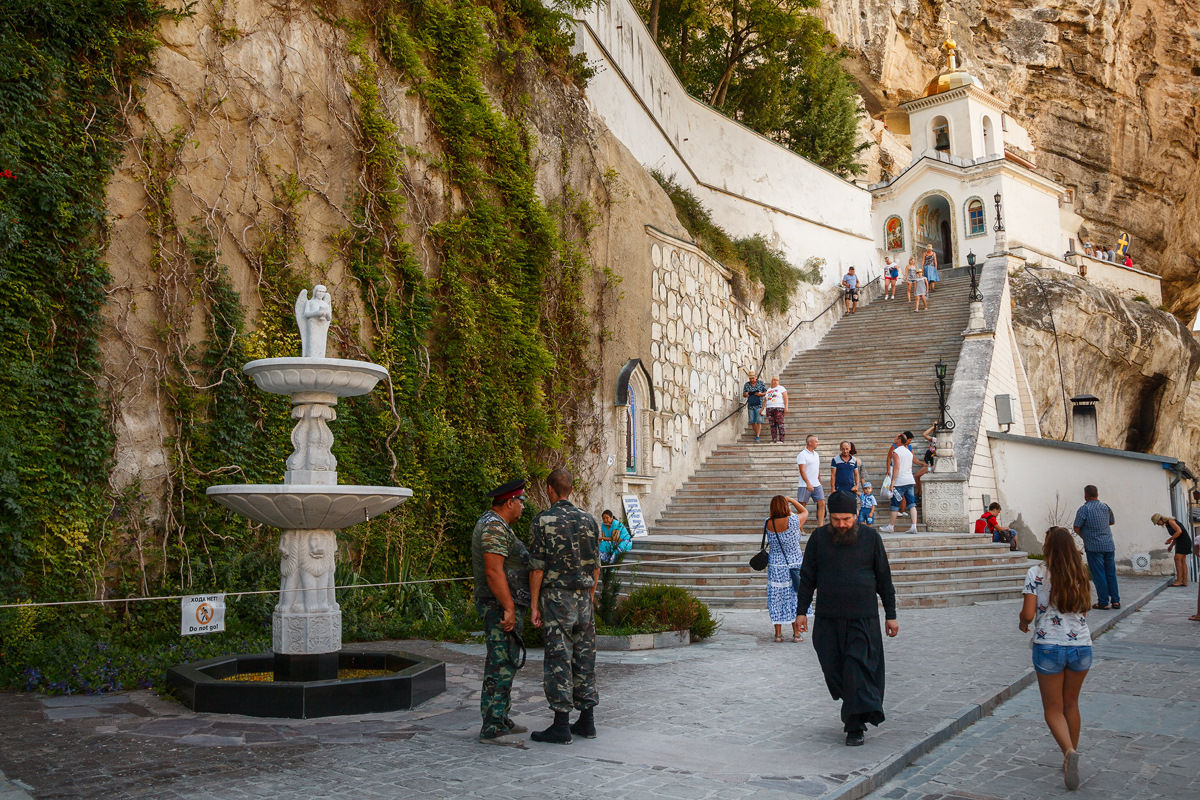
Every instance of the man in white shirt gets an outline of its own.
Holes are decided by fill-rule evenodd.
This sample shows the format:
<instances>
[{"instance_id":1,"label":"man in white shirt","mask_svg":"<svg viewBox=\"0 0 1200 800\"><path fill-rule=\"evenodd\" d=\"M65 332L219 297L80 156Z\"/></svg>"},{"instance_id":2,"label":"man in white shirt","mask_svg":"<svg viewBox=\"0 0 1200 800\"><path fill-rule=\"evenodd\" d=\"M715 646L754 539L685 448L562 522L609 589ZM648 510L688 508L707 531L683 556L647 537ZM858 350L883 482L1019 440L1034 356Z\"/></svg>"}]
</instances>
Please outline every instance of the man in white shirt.
<instances>
[{"instance_id":1,"label":"man in white shirt","mask_svg":"<svg viewBox=\"0 0 1200 800\"><path fill-rule=\"evenodd\" d=\"M851 266L842 281L842 285L845 291L845 307L846 313L851 314L856 312L859 295L859 280L855 272L855 267Z\"/></svg>"},{"instance_id":2,"label":"man in white shirt","mask_svg":"<svg viewBox=\"0 0 1200 800\"><path fill-rule=\"evenodd\" d=\"M821 459L816 450L819 440L815 434L809 434L806 439L806 447L798 453L796 460L799 476L798 501L805 506L810 498L815 501L817 510L817 527L824 525L826 504L824 491L820 481Z\"/></svg>"}]
</instances>

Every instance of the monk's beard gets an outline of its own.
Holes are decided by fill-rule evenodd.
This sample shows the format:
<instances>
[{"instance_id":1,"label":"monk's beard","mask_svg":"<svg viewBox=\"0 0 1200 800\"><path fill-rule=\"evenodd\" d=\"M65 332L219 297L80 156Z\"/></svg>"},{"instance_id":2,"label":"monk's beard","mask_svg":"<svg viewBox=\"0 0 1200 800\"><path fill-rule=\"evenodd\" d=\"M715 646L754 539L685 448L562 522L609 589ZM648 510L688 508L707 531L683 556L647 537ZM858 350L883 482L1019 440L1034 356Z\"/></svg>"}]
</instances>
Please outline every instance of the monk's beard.
<instances>
[{"instance_id":1,"label":"monk's beard","mask_svg":"<svg viewBox=\"0 0 1200 800\"><path fill-rule=\"evenodd\" d=\"M831 524L832 536L833 543L837 545L850 545L855 543L857 539L859 529L859 525L857 519L848 529L841 529Z\"/></svg>"}]
</instances>

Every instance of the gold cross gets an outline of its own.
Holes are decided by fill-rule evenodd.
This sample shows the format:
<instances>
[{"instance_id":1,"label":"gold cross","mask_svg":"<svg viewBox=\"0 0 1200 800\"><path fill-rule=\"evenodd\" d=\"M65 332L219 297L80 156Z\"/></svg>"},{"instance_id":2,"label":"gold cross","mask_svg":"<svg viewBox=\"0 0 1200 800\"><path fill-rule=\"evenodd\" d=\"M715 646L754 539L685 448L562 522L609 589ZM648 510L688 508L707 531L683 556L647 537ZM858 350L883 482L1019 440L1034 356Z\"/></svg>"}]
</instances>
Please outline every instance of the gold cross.
<instances>
[{"instance_id":1,"label":"gold cross","mask_svg":"<svg viewBox=\"0 0 1200 800\"><path fill-rule=\"evenodd\" d=\"M1130 242L1128 234L1123 232L1118 240L1119 251L1123 254L1127 252Z\"/></svg>"}]
</instances>

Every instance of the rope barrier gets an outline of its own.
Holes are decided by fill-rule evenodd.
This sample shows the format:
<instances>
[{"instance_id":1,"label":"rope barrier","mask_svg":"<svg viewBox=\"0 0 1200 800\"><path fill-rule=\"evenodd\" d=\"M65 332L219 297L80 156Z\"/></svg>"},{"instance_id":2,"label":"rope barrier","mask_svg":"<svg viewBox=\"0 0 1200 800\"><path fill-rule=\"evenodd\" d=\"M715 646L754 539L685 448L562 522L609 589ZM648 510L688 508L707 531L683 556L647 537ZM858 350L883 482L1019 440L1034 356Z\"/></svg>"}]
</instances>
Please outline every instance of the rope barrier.
<instances>
[{"instance_id":1,"label":"rope barrier","mask_svg":"<svg viewBox=\"0 0 1200 800\"><path fill-rule=\"evenodd\" d=\"M151 601L178 600L193 596L223 593L215 591L209 592L197 591L189 594L67 601L61 601L34 603L12 603L0 604L0 609L26 609L30 608L114 604ZM345 585L332 587L336 589L358 589L457 582L473 580L473 576L465 576L451 578L429 579L379 583ZM700 555L683 557L672 559L661 559L637 560L636 565L682 562L709 558L716 555L737 556L754 554L756 551L711 551ZM239 599L244 596L271 595L295 592L310 591L303 588L285 589L277 589L231 592L224 592L230 599ZM603 564L601 569L611 569L627 565L623 564Z\"/></svg>"}]
</instances>

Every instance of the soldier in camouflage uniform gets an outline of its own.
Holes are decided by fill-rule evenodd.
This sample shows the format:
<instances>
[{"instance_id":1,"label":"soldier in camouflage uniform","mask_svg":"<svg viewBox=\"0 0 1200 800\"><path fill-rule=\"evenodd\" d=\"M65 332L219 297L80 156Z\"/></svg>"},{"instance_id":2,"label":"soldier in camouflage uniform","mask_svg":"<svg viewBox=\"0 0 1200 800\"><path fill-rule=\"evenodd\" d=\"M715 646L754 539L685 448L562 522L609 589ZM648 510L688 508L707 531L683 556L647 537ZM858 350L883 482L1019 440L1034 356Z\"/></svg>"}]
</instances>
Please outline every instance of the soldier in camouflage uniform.
<instances>
[{"instance_id":1,"label":"soldier in camouflage uniform","mask_svg":"<svg viewBox=\"0 0 1200 800\"><path fill-rule=\"evenodd\" d=\"M572 489L572 476L566 469L552 471L546 482L552 506L535 517L531 526L530 549L530 579L533 625L544 626L545 651L544 668L544 689L555 718L551 728L530 734L534 741L569 744L573 734L588 738L596 738L593 710L598 701L595 679L595 629L593 606L595 588L600 579L599 530L594 517L573 505L568 499ZM580 710L580 717L574 725L568 724L571 708Z\"/></svg>"},{"instance_id":2,"label":"soldier in camouflage uniform","mask_svg":"<svg viewBox=\"0 0 1200 800\"><path fill-rule=\"evenodd\" d=\"M509 632L522 630L524 610L511 590L506 574L525 570L525 548L510 527L522 515L525 481L521 479L499 487L487 495L493 498L491 508L479 518L472 535L472 563L475 585L474 598L483 621L487 649L480 706L483 720L479 742L522 746L524 739L501 739L506 736L527 731L509 718L511 686L518 666L517 653L512 645Z\"/></svg>"}]
</instances>

